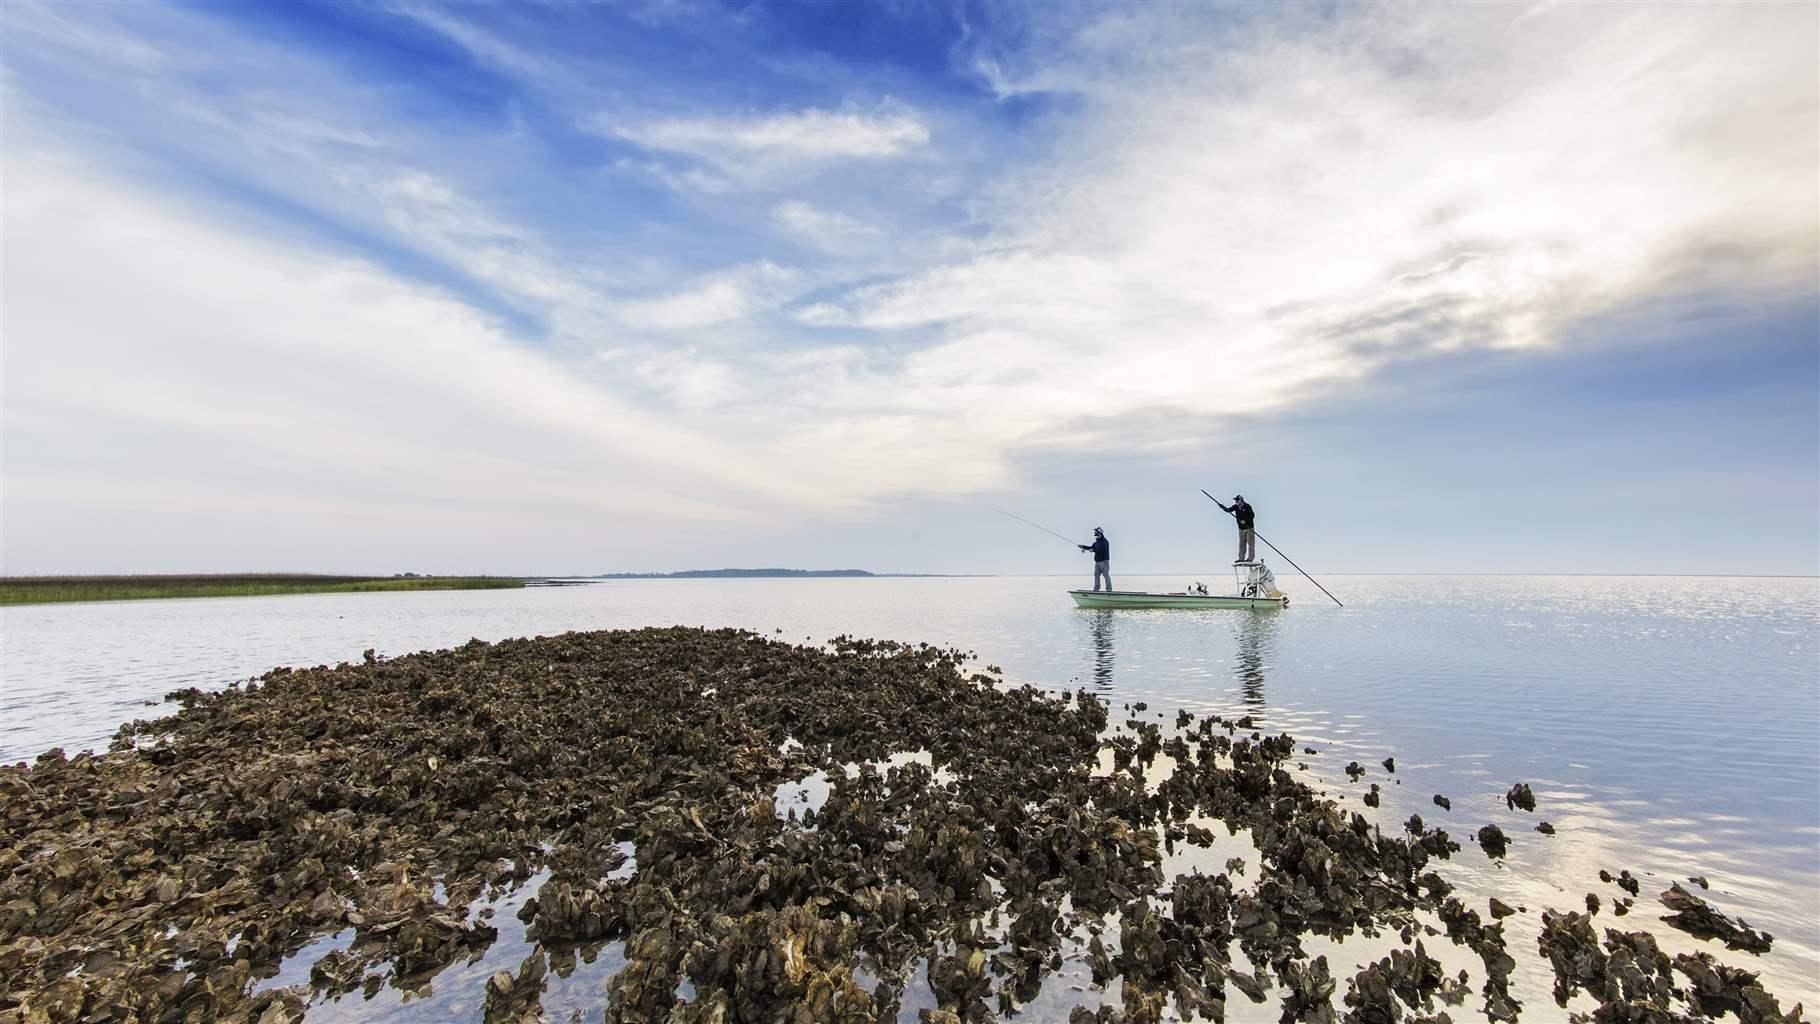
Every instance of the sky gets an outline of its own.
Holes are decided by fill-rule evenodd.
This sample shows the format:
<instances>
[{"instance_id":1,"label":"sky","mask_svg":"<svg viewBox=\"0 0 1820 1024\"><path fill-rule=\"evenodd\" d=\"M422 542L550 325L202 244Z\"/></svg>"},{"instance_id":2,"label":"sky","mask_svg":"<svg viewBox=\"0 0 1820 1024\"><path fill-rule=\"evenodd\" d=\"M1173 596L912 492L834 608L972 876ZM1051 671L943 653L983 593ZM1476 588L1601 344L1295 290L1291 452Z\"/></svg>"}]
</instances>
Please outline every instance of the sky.
<instances>
[{"instance_id":1,"label":"sky","mask_svg":"<svg viewBox=\"0 0 1820 1024\"><path fill-rule=\"evenodd\" d=\"M1820 568L1820 14L1817 5L1021 3L41 3L12 0L0 21L0 573L247 571L555 574L766 566L944 573L1084 573L1084 556L1005 511L1083 541L1103 525L1118 573L1205 569L1231 558L1233 525L1199 493L1248 496L1263 535L1312 572L1817 573Z\"/></svg>"}]
</instances>

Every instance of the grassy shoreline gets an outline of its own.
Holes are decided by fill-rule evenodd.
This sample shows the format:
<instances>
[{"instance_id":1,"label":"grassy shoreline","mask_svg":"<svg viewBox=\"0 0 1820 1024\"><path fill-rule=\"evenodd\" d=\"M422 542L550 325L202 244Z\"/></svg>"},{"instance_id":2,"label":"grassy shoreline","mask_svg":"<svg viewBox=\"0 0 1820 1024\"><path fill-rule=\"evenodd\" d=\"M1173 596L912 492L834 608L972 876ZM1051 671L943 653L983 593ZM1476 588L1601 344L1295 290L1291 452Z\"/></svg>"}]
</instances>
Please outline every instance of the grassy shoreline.
<instances>
[{"instance_id":1,"label":"grassy shoreline","mask_svg":"<svg viewBox=\"0 0 1820 1024\"><path fill-rule=\"evenodd\" d=\"M522 578L478 576L446 577L426 576L390 577L295 574L228 574L220 575L45 576L0 577L0 605L40 604L61 602L274 595L283 594L521 588L525 584Z\"/></svg>"}]
</instances>

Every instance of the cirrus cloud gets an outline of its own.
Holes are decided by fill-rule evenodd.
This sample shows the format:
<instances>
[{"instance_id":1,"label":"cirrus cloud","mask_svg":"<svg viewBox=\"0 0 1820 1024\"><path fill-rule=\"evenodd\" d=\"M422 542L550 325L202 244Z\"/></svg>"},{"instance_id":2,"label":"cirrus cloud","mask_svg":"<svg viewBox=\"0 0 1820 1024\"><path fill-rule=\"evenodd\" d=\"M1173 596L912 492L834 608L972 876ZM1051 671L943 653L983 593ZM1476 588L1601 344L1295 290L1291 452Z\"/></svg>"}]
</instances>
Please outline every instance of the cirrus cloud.
<instances>
[{"instance_id":1,"label":"cirrus cloud","mask_svg":"<svg viewBox=\"0 0 1820 1024\"><path fill-rule=\"evenodd\" d=\"M877 229L859 220L838 211L822 209L802 200L790 200L778 204L771 210L771 222L781 230L818 248L837 253L874 238L878 235Z\"/></svg>"},{"instance_id":2,"label":"cirrus cloud","mask_svg":"<svg viewBox=\"0 0 1820 1024\"><path fill-rule=\"evenodd\" d=\"M635 123L602 114L584 121L594 130L628 141L650 152L700 161L713 169L716 176L705 179L711 191L721 191L729 180L745 187L778 184L782 179L852 161L874 162L903 157L924 149L931 141L930 129L911 107L888 98L869 109L850 107L837 110L809 108L766 114L682 117ZM704 182L685 173L665 176L672 182Z\"/></svg>"}]
</instances>

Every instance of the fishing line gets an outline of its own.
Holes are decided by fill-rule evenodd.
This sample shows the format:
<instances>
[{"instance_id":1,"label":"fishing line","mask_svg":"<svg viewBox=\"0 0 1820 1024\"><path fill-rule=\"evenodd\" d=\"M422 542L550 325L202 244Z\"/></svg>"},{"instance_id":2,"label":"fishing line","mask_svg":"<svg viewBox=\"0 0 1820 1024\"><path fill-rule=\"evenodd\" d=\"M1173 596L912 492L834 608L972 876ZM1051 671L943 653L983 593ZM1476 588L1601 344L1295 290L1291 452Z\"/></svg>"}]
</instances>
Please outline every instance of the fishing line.
<instances>
[{"instance_id":1,"label":"fishing line","mask_svg":"<svg viewBox=\"0 0 1820 1024\"><path fill-rule=\"evenodd\" d=\"M994 508L992 510L1056 537L1078 548L1082 546L1077 542L1054 531L1009 512Z\"/></svg>"}]
</instances>

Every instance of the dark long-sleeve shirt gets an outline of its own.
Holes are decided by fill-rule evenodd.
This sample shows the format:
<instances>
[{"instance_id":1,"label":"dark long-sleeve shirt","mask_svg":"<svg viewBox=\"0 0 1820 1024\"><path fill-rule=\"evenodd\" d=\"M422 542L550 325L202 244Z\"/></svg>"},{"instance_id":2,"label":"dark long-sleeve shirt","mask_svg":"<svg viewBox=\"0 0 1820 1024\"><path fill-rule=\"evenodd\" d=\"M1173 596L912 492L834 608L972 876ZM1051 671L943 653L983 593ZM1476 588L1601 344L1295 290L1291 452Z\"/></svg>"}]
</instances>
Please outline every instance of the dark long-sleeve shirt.
<instances>
[{"instance_id":1,"label":"dark long-sleeve shirt","mask_svg":"<svg viewBox=\"0 0 1820 1024\"><path fill-rule=\"evenodd\" d=\"M1109 561L1109 544L1104 536L1098 536L1092 544L1089 549L1092 553L1095 561Z\"/></svg>"},{"instance_id":2,"label":"dark long-sleeve shirt","mask_svg":"<svg viewBox=\"0 0 1820 1024\"><path fill-rule=\"evenodd\" d=\"M1245 530L1254 529L1254 510L1250 504L1241 500L1232 505L1232 510L1237 520L1238 529Z\"/></svg>"}]
</instances>

